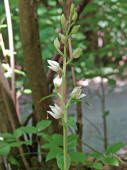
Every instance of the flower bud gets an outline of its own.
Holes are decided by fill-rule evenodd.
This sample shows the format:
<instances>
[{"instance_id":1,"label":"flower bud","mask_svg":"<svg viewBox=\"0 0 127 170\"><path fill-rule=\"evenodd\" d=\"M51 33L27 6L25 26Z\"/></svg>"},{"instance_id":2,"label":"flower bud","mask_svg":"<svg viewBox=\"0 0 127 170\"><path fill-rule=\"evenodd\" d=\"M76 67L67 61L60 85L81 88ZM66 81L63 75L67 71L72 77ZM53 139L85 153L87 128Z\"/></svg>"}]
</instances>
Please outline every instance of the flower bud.
<instances>
[{"instance_id":1,"label":"flower bud","mask_svg":"<svg viewBox=\"0 0 127 170\"><path fill-rule=\"evenodd\" d=\"M75 23L77 19L78 15L76 11L75 11L72 17L73 24L74 23Z\"/></svg>"},{"instance_id":2,"label":"flower bud","mask_svg":"<svg viewBox=\"0 0 127 170\"><path fill-rule=\"evenodd\" d=\"M54 45L56 49L59 49L60 47L60 43L57 37L54 41Z\"/></svg>"},{"instance_id":3,"label":"flower bud","mask_svg":"<svg viewBox=\"0 0 127 170\"><path fill-rule=\"evenodd\" d=\"M53 79L54 86L58 88L61 86L62 82L62 78L58 75Z\"/></svg>"},{"instance_id":4,"label":"flower bud","mask_svg":"<svg viewBox=\"0 0 127 170\"><path fill-rule=\"evenodd\" d=\"M72 29L71 34L73 34L77 33L80 27L80 25L76 25L78 26L74 26Z\"/></svg>"},{"instance_id":5,"label":"flower bud","mask_svg":"<svg viewBox=\"0 0 127 170\"><path fill-rule=\"evenodd\" d=\"M62 14L61 19L61 24L64 29L65 27L66 19L64 15L65 14Z\"/></svg>"},{"instance_id":6,"label":"flower bud","mask_svg":"<svg viewBox=\"0 0 127 170\"><path fill-rule=\"evenodd\" d=\"M55 106L50 106L52 105L48 106L51 108L51 111L47 111L47 113L48 113L53 117L56 119L62 118L63 114L62 116L62 110L56 103Z\"/></svg>"},{"instance_id":7,"label":"flower bud","mask_svg":"<svg viewBox=\"0 0 127 170\"><path fill-rule=\"evenodd\" d=\"M71 98L74 99L79 99L86 96L85 94L81 94L81 87L79 86L80 87L75 87L71 93Z\"/></svg>"},{"instance_id":8,"label":"flower bud","mask_svg":"<svg viewBox=\"0 0 127 170\"><path fill-rule=\"evenodd\" d=\"M75 59L79 58L82 52L82 49L80 48L78 48L73 52L72 57L72 58L76 58Z\"/></svg>"},{"instance_id":9,"label":"flower bud","mask_svg":"<svg viewBox=\"0 0 127 170\"><path fill-rule=\"evenodd\" d=\"M70 15L73 15L74 13L75 7L73 3L71 4Z\"/></svg>"},{"instance_id":10,"label":"flower bud","mask_svg":"<svg viewBox=\"0 0 127 170\"><path fill-rule=\"evenodd\" d=\"M48 67L52 70L56 72L59 72L61 70L60 66L58 62L52 60L48 60L49 67L48 65Z\"/></svg>"},{"instance_id":11,"label":"flower bud","mask_svg":"<svg viewBox=\"0 0 127 170\"><path fill-rule=\"evenodd\" d=\"M66 38L63 34L59 33L59 36L63 44L67 43L66 42Z\"/></svg>"}]
</instances>

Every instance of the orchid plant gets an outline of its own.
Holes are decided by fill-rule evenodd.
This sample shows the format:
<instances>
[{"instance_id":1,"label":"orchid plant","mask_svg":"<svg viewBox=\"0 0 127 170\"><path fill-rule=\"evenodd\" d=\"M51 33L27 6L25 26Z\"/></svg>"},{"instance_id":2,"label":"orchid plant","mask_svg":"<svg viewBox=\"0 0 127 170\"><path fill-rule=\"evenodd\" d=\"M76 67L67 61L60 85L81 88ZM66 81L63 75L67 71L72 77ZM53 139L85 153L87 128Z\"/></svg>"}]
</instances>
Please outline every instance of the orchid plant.
<instances>
[{"instance_id":1,"label":"orchid plant","mask_svg":"<svg viewBox=\"0 0 127 170\"><path fill-rule=\"evenodd\" d=\"M67 140L68 128L66 125L68 122L68 108L71 103L72 100L76 99L80 99L83 97L85 97L85 94L82 94L80 86L73 89L70 95L70 99L66 102L65 95L66 83L65 83L67 67L72 61L72 60L76 58L76 59L79 58L82 52L82 48L78 48L73 52L72 57L71 59L68 59L67 54L68 43L68 39L71 38L72 34L73 34L77 33L80 27L79 25L75 26L74 26L76 22L77 17L77 13L73 3L71 6L69 20L67 26L66 25L67 22L65 17L63 14L61 17L61 25L63 30L63 34L59 33L59 39L57 37L54 41L54 45L58 53L62 56L63 56L63 68L61 68L58 62L52 60L48 60L49 67L52 71L56 72L56 75L53 81L55 89L55 92L60 100L62 104L62 106L61 107L56 104L53 106L49 106L51 110L46 112L49 114L54 118L57 119L62 119L63 129L63 140L64 160L64 170L68 170L68 162L67 164L68 155ZM60 41L64 46L64 50L62 51L60 50ZM58 88L61 88L61 94L58 89Z\"/></svg>"}]
</instances>

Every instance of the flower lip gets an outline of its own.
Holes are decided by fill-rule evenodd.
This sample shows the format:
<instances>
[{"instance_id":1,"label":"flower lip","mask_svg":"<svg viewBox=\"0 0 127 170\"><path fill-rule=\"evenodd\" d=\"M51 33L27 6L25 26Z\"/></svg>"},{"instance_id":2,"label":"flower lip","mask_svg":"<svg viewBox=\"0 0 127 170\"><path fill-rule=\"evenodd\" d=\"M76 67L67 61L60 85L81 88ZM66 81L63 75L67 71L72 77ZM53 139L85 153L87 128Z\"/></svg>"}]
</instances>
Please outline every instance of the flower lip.
<instances>
[{"instance_id":1,"label":"flower lip","mask_svg":"<svg viewBox=\"0 0 127 170\"><path fill-rule=\"evenodd\" d=\"M58 88L61 86L62 82L62 78L58 75L53 79L54 86Z\"/></svg>"},{"instance_id":2,"label":"flower lip","mask_svg":"<svg viewBox=\"0 0 127 170\"><path fill-rule=\"evenodd\" d=\"M48 65L48 67L52 70L56 72L60 71L60 66L58 62L52 60L48 60L49 67Z\"/></svg>"},{"instance_id":3,"label":"flower lip","mask_svg":"<svg viewBox=\"0 0 127 170\"><path fill-rule=\"evenodd\" d=\"M48 113L53 117L56 119L62 118L62 111L60 107L56 104L54 105L56 106L50 106L52 105L48 106L51 108L51 111L47 111L47 113Z\"/></svg>"}]
</instances>

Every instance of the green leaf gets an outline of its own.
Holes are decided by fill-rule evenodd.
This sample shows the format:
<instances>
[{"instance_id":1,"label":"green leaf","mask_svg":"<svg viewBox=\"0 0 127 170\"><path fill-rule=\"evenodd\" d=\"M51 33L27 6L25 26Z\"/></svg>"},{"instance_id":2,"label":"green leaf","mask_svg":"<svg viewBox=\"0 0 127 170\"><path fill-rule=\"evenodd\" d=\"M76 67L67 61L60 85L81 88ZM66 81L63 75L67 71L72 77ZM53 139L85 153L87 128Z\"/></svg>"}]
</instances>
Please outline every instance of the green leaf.
<instances>
[{"instance_id":1,"label":"green leaf","mask_svg":"<svg viewBox=\"0 0 127 170\"><path fill-rule=\"evenodd\" d=\"M51 149L48 153L46 157L46 161L56 158L56 157L58 154L62 154L63 152L62 148L56 147L52 148Z\"/></svg>"},{"instance_id":2,"label":"green leaf","mask_svg":"<svg viewBox=\"0 0 127 170\"><path fill-rule=\"evenodd\" d=\"M27 141L23 141L22 144L28 145L32 145L32 140L25 140Z\"/></svg>"},{"instance_id":3,"label":"green leaf","mask_svg":"<svg viewBox=\"0 0 127 170\"><path fill-rule=\"evenodd\" d=\"M52 143L54 147L55 146L63 146L63 136L60 134L53 134L52 137L52 141L49 142Z\"/></svg>"},{"instance_id":4,"label":"green leaf","mask_svg":"<svg viewBox=\"0 0 127 170\"><path fill-rule=\"evenodd\" d=\"M75 122L73 117L71 116L70 116L67 122L68 123L62 122L62 125L67 127L70 126L74 128L76 130L77 130L77 126Z\"/></svg>"},{"instance_id":5,"label":"green leaf","mask_svg":"<svg viewBox=\"0 0 127 170\"><path fill-rule=\"evenodd\" d=\"M43 120L39 122L38 121L36 128L37 126L37 130L40 131L45 129L50 126L51 122L50 120Z\"/></svg>"},{"instance_id":6,"label":"green leaf","mask_svg":"<svg viewBox=\"0 0 127 170\"><path fill-rule=\"evenodd\" d=\"M104 157L106 158L102 159L102 162L109 165L114 166L119 166L119 162L116 158L110 157Z\"/></svg>"},{"instance_id":7,"label":"green leaf","mask_svg":"<svg viewBox=\"0 0 127 170\"><path fill-rule=\"evenodd\" d=\"M20 164L19 163L14 157L10 156L9 156L8 160L10 163L10 164L19 166Z\"/></svg>"},{"instance_id":8,"label":"green leaf","mask_svg":"<svg viewBox=\"0 0 127 170\"><path fill-rule=\"evenodd\" d=\"M58 167L62 170L64 170L64 160L63 155L59 154L57 154L56 159L57 159L57 163ZM67 169L69 169L71 163L71 159L69 155L67 155Z\"/></svg>"},{"instance_id":9,"label":"green leaf","mask_svg":"<svg viewBox=\"0 0 127 170\"><path fill-rule=\"evenodd\" d=\"M77 102L82 102L82 100L80 99L72 99L70 103L70 104L79 103Z\"/></svg>"},{"instance_id":10,"label":"green leaf","mask_svg":"<svg viewBox=\"0 0 127 170\"><path fill-rule=\"evenodd\" d=\"M94 168L98 170L102 170L103 167L102 164L97 162L98 163L94 163L93 165L93 169Z\"/></svg>"},{"instance_id":11,"label":"green leaf","mask_svg":"<svg viewBox=\"0 0 127 170\"><path fill-rule=\"evenodd\" d=\"M22 131L22 127L17 129L13 132L13 137L18 138L24 134L23 129Z\"/></svg>"},{"instance_id":12,"label":"green leaf","mask_svg":"<svg viewBox=\"0 0 127 170\"><path fill-rule=\"evenodd\" d=\"M71 162L78 163L84 163L84 162L86 158L85 154L82 152L71 152L69 153L71 160Z\"/></svg>"},{"instance_id":13,"label":"green leaf","mask_svg":"<svg viewBox=\"0 0 127 170\"><path fill-rule=\"evenodd\" d=\"M125 146L126 145L121 142L118 143L110 145L106 151L104 152L107 154L114 154L119 151L119 150Z\"/></svg>"},{"instance_id":14,"label":"green leaf","mask_svg":"<svg viewBox=\"0 0 127 170\"><path fill-rule=\"evenodd\" d=\"M105 111L103 117L105 117L109 115L110 113L109 109L108 111Z\"/></svg>"},{"instance_id":15,"label":"green leaf","mask_svg":"<svg viewBox=\"0 0 127 170\"><path fill-rule=\"evenodd\" d=\"M41 132L42 133L37 133L37 135L42 137L44 140L50 142L51 140L51 136L50 136L46 134Z\"/></svg>"},{"instance_id":16,"label":"green leaf","mask_svg":"<svg viewBox=\"0 0 127 170\"><path fill-rule=\"evenodd\" d=\"M42 100L38 101L41 102L47 99L58 95L54 93L52 94L51 94L40 99Z\"/></svg>"},{"instance_id":17,"label":"green leaf","mask_svg":"<svg viewBox=\"0 0 127 170\"><path fill-rule=\"evenodd\" d=\"M0 137L7 138L13 138L13 135L9 133L2 133L1 135L0 133Z\"/></svg>"},{"instance_id":18,"label":"green leaf","mask_svg":"<svg viewBox=\"0 0 127 170\"><path fill-rule=\"evenodd\" d=\"M108 84L111 86L115 86L116 85L116 81L113 79L108 79Z\"/></svg>"},{"instance_id":19,"label":"green leaf","mask_svg":"<svg viewBox=\"0 0 127 170\"><path fill-rule=\"evenodd\" d=\"M70 149L76 146L77 145L77 141L78 137L77 135L71 135L69 136L68 137L68 143L67 144L69 149Z\"/></svg>"},{"instance_id":20,"label":"green leaf","mask_svg":"<svg viewBox=\"0 0 127 170\"><path fill-rule=\"evenodd\" d=\"M102 155L100 153L94 152L96 153L91 153L90 156L94 157L92 158L98 159L102 158Z\"/></svg>"},{"instance_id":21,"label":"green leaf","mask_svg":"<svg viewBox=\"0 0 127 170\"><path fill-rule=\"evenodd\" d=\"M32 90L30 89L24 89L23 92L25 94L31 94L32 92Z\"/></svg>"},{"instance_id":22,"label":"green leaf","mask_svg":"<svg viewBox=\"0 0 127 170\"><path fill-rule=\"evenodd\" d=\"M8 144L12 147L18 147L22 145L24 143L21 141L17 142L15 142Z\"/></svg>"},{"instance_id":23,"label":"green leaf","mask_svg":"<svg viewBox=\"0 0 127 170\"><path fill-rule=\"evenodd\" d=\"M63 136L59 134L53 134L49 139L51 140L48 140L49 143L42 146L40 147L43 148L52 148L60 146L63 146Z\"/></svg>"},{"instance_id":24,"label":"green leaf","mask_svg":"<svg viewBox=\"0 0 127 170\"><path fill-rule=\"evenodd\" d=\"M24 133L28 133L29 134L30 133L35 134L37 132L37 128L36 128L32 126L25 126L27 127L22 127L22 129Z\"/></svg>"},{"instance_id":25,"label":"green leaf","mask_svg":"<svg viewBox=\"0 0 127 170\"><path fill-rule=\"evenodd\" d=\"M0 144L0 155L5 156L7 156L9 154L10 150L11 149L9 144L7 143L2 143L4 144Z\"/></svg>"},{"instance_id":26,"label":"green leaf","mask_svg":"<svg viewBox=\"0 0 127 170\"><path fill-rule=\"evenodd\" d=\"M44 144L40 147L43 148L51 148L49 147L53 148L52 147L50 143L45 143L47 144Z\"/></svg>"},{"instance_id":27,"label":"green leaf","mask_svg":"<svg viewBox=\"0 0 127 170\"><path fill-rule=\"evenodd\" d=\"M15 69L15 71L14 69L15 73L21 75L26 76L25 72L21 71L22 70Z\"/></svg>"}]
</instances>

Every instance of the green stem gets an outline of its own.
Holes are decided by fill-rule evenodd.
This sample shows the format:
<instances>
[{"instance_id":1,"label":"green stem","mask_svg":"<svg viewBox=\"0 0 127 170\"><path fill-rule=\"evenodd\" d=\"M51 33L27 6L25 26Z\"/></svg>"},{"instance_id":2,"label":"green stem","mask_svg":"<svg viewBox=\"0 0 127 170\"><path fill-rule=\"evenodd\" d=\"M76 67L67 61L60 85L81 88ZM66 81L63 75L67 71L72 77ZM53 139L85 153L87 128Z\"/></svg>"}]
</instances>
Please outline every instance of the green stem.
<instances>
[{"instance_id":1,"label":"green stem","mask_svg":"<svg viewBox=\"0 0 127 170\"><path fill-rule=\"evenodd\" d=\"M66 76L66 55L67 51L66 53L67 47L67 41L66 39L66 44L64 46L64 56L62 57L64 57L63 61L64 59L63 63L63 67L62 82L62 102L63 110L64 118L63 120L66 125L67 122L67 111L65 101L65 96L64 98L65 94L65 92L66 80L65 82ZM65 126L63 126L63 141L64 155L64 170L67 170L67 127Z\"/></svg>"}]
</instances>

